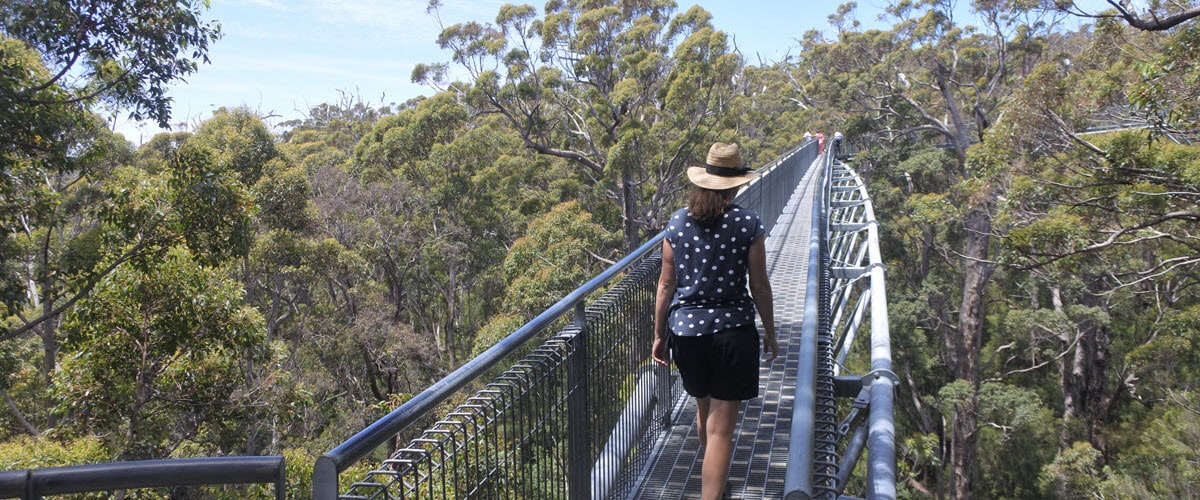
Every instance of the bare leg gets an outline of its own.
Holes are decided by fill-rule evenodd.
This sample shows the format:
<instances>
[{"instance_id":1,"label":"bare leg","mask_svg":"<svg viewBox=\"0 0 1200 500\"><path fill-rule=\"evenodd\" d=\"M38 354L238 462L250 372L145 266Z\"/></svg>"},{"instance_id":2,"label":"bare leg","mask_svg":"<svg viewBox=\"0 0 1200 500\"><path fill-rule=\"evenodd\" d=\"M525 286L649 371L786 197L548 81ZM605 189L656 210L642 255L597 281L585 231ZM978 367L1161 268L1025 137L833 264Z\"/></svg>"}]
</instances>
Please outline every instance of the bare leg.
<instances>
[{"instance_id":1,"label":"bare leg","mask_svg":"<svg viewBox=\"0 0 1200 500\"><path fill-rule=\"evenodd\" d=\"M704 454L704 460L702 468L702 500L717 500L722 497L728 478L728 470L731 463L734 431L740 410L741 401L730 401L711 399L707 421L707 447Z\"/></svg>"},{"instance_id":2,"label":"bare leg","mask_svg":"<svg viewBox=\"0 0 1200 500\"><path fill-rule=\"evenodd\" d=\"M710 397L705 397L701 398L696 398L697 412L697 432L700 444L700 449L702 453L706 449L707 437L707 424L710 408Z\"/></svg>"}]
</instances>

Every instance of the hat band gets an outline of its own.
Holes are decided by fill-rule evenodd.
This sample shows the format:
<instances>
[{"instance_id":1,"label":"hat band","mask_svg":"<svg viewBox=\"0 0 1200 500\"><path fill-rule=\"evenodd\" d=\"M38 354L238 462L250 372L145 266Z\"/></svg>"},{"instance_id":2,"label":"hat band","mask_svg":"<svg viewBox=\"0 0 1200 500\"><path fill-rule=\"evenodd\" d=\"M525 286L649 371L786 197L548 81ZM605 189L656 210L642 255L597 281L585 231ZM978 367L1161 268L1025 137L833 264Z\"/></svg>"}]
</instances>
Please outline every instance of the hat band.
<instances>
[{"instance_id":1,"label":"hat band","mask_svg":"<svg viewBox=\"0 0 1200 500\"><path fill-rule=\"evenodd\" d=\"M706 172L710 174L725 177L738 177L749 173L752 169L745 167L740 168L726 167L721 167L705 163Z\"/></svg>"}]
</instances>

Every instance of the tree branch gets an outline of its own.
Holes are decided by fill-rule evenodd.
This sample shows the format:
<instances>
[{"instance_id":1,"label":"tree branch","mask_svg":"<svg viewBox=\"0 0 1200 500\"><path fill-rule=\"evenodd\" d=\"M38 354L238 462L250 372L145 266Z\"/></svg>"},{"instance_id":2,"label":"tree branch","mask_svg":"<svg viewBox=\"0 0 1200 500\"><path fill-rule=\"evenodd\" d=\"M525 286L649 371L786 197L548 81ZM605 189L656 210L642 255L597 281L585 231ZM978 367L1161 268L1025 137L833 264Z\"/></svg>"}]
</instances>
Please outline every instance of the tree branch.
<instances>
[{"instance_id":1,"label":"tree branch","mask_svg":"<svg viewBox=\"0 0 1200 500\"><path fill-rule=\"evenodd\" d=\"M1119 12L1119 16L1123 19L1132 27L1146 31L1163 31L1174 27L1193 18L1200 16L1200 7L1192 7L1160 19L1155 14L1151 13L1152 19L1143 19L1138 15L1125 7L1126 2L1122 2L1111 0L1106 0L1108 4L1115 8Z\"/></svg>"}]
</instances>

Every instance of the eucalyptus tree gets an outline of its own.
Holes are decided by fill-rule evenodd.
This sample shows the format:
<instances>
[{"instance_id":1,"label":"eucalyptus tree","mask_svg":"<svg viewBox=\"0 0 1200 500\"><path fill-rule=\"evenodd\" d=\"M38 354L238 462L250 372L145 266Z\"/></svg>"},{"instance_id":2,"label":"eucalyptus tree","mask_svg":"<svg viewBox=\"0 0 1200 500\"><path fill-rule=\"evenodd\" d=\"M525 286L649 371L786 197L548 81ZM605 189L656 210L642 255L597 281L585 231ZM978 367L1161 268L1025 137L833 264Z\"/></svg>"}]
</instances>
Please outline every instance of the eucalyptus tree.
<instances>
[{"instance_id":1,"label":"eucalyptus tree","mask_svg":"<svg viewBox=\"0 0 1200 500\"><path fill-rule=\"evenodd\" d=\"M45 169L40 179L18 176L20 192L3 198L12 202L5 217L17 223L0 241L0 246L10 245L11 253L2 254L4 267L8 269L6 282L23 293L12 295L8 303L12 306L0 323L0 341L22 342L30 334L36 336L42 348L39 356L24 361L41 363L37 371L47 385L58 361L61 313L88 295L100 277L112 268L94 266L105 252L103 234L95 217L97 205L103 203L104 189L100 180L109 175L119 163L132 157L132 149L123 139L98 126L76 128L59 136L80 143L73 158L64 158L60 168ZM57 419L52 415L33 410L41 421L36 427L52 427ZM7 380L21 369L0 374L0 386L7 387ZM113 251L130 257L138 252L134 249ZM19 416L22 411L10 403L10 409ZM22 162L22 168L37 162Z\"/></svg>"},{"instance_id":2,"label":"eucalyptus tree","mask_svg":"<svg viewBox=\"0 0 1200 500\"><path fill-rule=\"evenodd\" d=\"M205 3L196 1L44 1L0 2L0 52L0 69L5 77L0 79L0 275L4 317L0 327L0 341L20 340L33 331L41 338L44 347L41 374L48 374L57 359L57 326L63 312L89 294L101 278L134 255L109 260L105 266L89 268L99 246L93 213L98 184L112 171L112 166L129 159L129 146L103 129L103 120L91 112L104 107L127 110L133 118L153 120L164 126L169 120L170 100L165 93L167 86L195 71L220 33L216 24L202 18ZM123 248L137 252L138 246ZM5 381L13 374L3 373Z\"/></svg>"},{"instance_id":3,"label":"eucalyptus tree","mask_svg":"<svg viewBox=\"0 0 1200 500\"><path fill-rule=\"evenodd\" d=\"M95 158L81 162L90 175L61 175L47 184L58 203L45 210L22 214L30 228L16 239L27 251L22 256L23 268L19 275L29 286L28 299L0 340L19 340L28 332L36 332L43 346L40 372L48 381L61 360L59 350L63 334L58 327L63 314L86 304L99 285L123 267L143 265L177 246L188 249L196 261L212 266L246 253L251 239L250 212L253 203L248 188L214 165L213 155L204 148L186 145L175 152L168 170L153 174L132 167L109 164ZM86 151L103 151L104 141L94 141ZM44 427L53 427L58 421L52 414L46 414ZM112 159L111 153L97 153L101 159ZM117 144L128 147L119 137Z\"/></svg>"},{"instance_id":4,"label":"eucalyptus tree","mask_svg":"<svg viewBox=\"0 0 1200 500\"><path fill-rule=\"evenodd\" d=\"M97 184L116 164L131 158L131 147L121 138L105 130L101 120L72 98L73 90L57 84L39 52L30 48L30 42L0 34L0 68L5 76L0 83L0 201L0 343L20 339L32 333L38 337L42 346L41 365L36 371L47 385L57 359L58 343L57 326L63 311L90 291L97 278L88 265L99 242L86 214L98 197ZM27 431L54 425L54 417L37 411L41 423L24 425ZM0 387L7 389L17 369L0 373ZM20 421L24 410L11 402L8 406Z\"/></svg>"},{"instance_id":5,"label":"eucalyptus tree","mask_svg":"<svg viewBox=\"0 0 1200 500\"><path fill-rule=\"evenodd\" d=\"M123 267L105 277L92 296L67 314L63 328L67 333L65 347L70 353L54 376L60 411L68 418L65 435L104 435L122 459L168 458L184 443L194 443L204 453L241 453L246 439L229 439L248 422L243 416L264 401L257 401L261 392L248 384L249 368L263 364L270 354L262 340L262 322L255 311L243 303L240 286L215 269L200 265L183 246L177 246L158 259Z\"/></svg>"},{"instance_id":6,"label":"eucalyptus tree","mask_svg":"<svg viewBox=\"0 0 1200 500\"><path fill-rule=\"evenodd\" d=\"M735 130L738 143L742 145L747 164L753 166L763 165L791 148L801 144L805 131L816 130L813 126L813 121L832 111L828 110L819 113L797 97L794 88L796 81L790 71L792 62L786 60L758 66L747 66L743 72L744 84L730 107L736 111L728 117L729 124L725 128Z\"/></svg>"},{"instance_id":7,"label":"eucalyptus tree","mask_svg":"<svg viewBox=\"0 0 1200 500\"><path fill-rule=\"evenodd\" d=\"M1091 45L1085 53L1072 54L1070 65L1059 60L1042 63L1009 105L989 141L993 142L988 163L1010 172L1005 200L997 205L997 234L1002 235L999 261L1013 278L996 340L1002 373L1032 378L1055 370L1062 415L1060 455L1045 470L1047 491L1063 496L1086 493L1121 496L1186 497L1195 493L1183 483L1197 471L1171 442L1189 441L1196 428L1188 414L1194 412L1194 355L1198 294L1196 227L1200 185L1194 166L1200 153L1189 142L1197 130L1192 78L1198 28L1183 25L1174 33L1146 33L1109 19L1084 34ZM1078 132L1114 110L1124 117L1140 117L1151 126L1104 133ZM1085 493L1074 479L1085 464L1105 471L1100 481L1089 482ZM1092 452L1091 462L1071 465Z\"/></svg>"},{"instance_id":8,"label":"eucalyptus tree","mask_svg":"<svg viewBox=\"0 0 1200 500\"><path fill-rule=\"evenodd\" d=\"M397 320L428 336L453 365L457 356L469 350L459 334L472 331L490 315L489 306L495 299L479 292L497 280L495 270L513 240L524 230L527 207L540 212L537 192L547 189L544 180L558 171L520 149L519 137L492 118L472 119L453 93L445 92L425 100L413 108L383 119L357 146L349 170L367 189L389 194L389 202L371 208L369 237L350 244L363 247L363 252L376 266L379 281L386 285Z\"/></svg>"},{"instance_id":9,"label":"eucalyptus tree","mask_svg":"<svg viewBox=\"0 0 1200 500\"><path fill-rule=\"evenodd\" d=\"M49 71L36 82L15 92L5 92L0 98L10 102L42 106L46 109L75 104L87 106L102 104L117 110L127 110L131 118L153 120L163 127L169 126L171 100L166 94L169 85L196 71L200 61L208 62L209 45L220 37L218 23L202 18L209 2L202 0L145 0L123 1L67 0L31 0L0 3L0 18L4 19L3 32L6 36L26 42L27 46L41 54ZM40 96L35 93L56 86L60 92L57 96Z\"/></svg>"},{"instance_id":10,"label":"eucalyptus tree","mask_svg":"<svg viewBox=\"0 0 1200 500\"><path fill-rule=\"evenodd\" d=\"M422 98L418 97L400 106L390 104L365 102L361 95L339 90L339 100L335 103L323 103L309 108L303 118L284 122L279 125L287 129L281 136L281 143L295 145L317 140L347 157L351 155L355 146L381 118L391 115L400 110L414 107Z\"/></svg>"},{"instance_id":11,"label":"eucalyptus tree","mask_svg":"<svg viewBox=\"0 0 1200 500\"><path fill-rule=\"evenodd\" d=\"M448 76L462 74L469 85L461 94L474 113L499 114L519 135L524 147L537 153L569 160L598 189L600 198L616 201L626 250L636 248L648 231L658 230L665 209L676 202L683 168L697 156L696 149L712 138L719 118L727 112L742 61L729 47L725 34L712 27L710 14L697 6L675 16L675 3L669 0L617 1L554 0L546 4L543 18L533 6L502 6L494 24L470 22L444 27L437 45L452 52L452 60L462 71L452 71L450 63L418 66L413 73L414 81L440 85ZM429 9L436 14L442 4L433 0Z\"/></svg>"},{"instance_id":12,"label":"eucalyptus tree","mask_svg":"<svg viewBox=\"0 0 1200 500\"><path fill-rule=\"evenodd\" d=\"M596 250L612 246L615 235L598 226L578 202L570 201L555 206L552 210L531 222L525 235L513 242L503 264L503 274L508 286L504 304L504 310L531 318L547 308L588 280L603 271L603 267L612 262L597 255Z\"/></svg>"},{"instance_id":13,"label":"eucalyptus tree","mask_svg":"<svg viewBox=\"0 0 1200 500\"><path fill-rule=\"evenodd\" d=\"M212 117L202 122L188 141L208 148L216 154L215 160L222 169L237 173L240 181L247 186L253 186L262 177L266 163L279 156L274 138L260 117L245 107L231 109L219 108Z\"/></svg>"}]
</instances>

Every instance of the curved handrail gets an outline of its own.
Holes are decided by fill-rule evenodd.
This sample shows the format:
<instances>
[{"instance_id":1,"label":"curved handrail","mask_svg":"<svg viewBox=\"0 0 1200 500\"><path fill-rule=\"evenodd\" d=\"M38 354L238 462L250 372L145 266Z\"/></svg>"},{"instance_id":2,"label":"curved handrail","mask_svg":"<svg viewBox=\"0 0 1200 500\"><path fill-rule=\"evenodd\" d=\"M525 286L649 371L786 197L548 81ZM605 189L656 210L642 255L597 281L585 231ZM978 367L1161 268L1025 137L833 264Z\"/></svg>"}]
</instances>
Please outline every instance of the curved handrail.
<instances>
[{"instance_id":1,"label":"curved handrail","mask_svg":"<svg viewBox=\"0 0 1200 500\"><path fill-rule=\"evenodd\" d=\"M786 499L835 498L840 495L864 447L867 451L867 497L893 500L896 496L893 406L896 377L892 372L884 267L879 245L878 223L863 179L840 161L841 136L834 136L826 155L819 192L814 198L807 291L793 417L792 437L784 489ZM829 461L834 441L821 437L829 435L828 409L821 408L821 400L831 386L836 396L855 398L834 434L836 439L847 439L839 464ZM870 372L860 376L839 376L865 315L870 314ZM834 365L827 376L819 367ZM842 346L835 360L832 346Z\"/></svg>"},{"instance_id":2,"label":"curved handrail","mask_svg":"<svg viewBox=\"0 0 1200 500\"><path fill-rule=\"evenodd\" d=\"M816 369L819 316L811 312L819 309L819 295L818 290L821 280L821 251L824 235L823 227L826 192L825 186L828 176L828 165L823 165L816 182L820 185L813 198L806 284L804 314L799 342L797 382L795 388L791 435L784 489L786 500L812 498L813 451L815 447L815 434L812 427L816 403Z\"/></svg>"}]
</instances>

